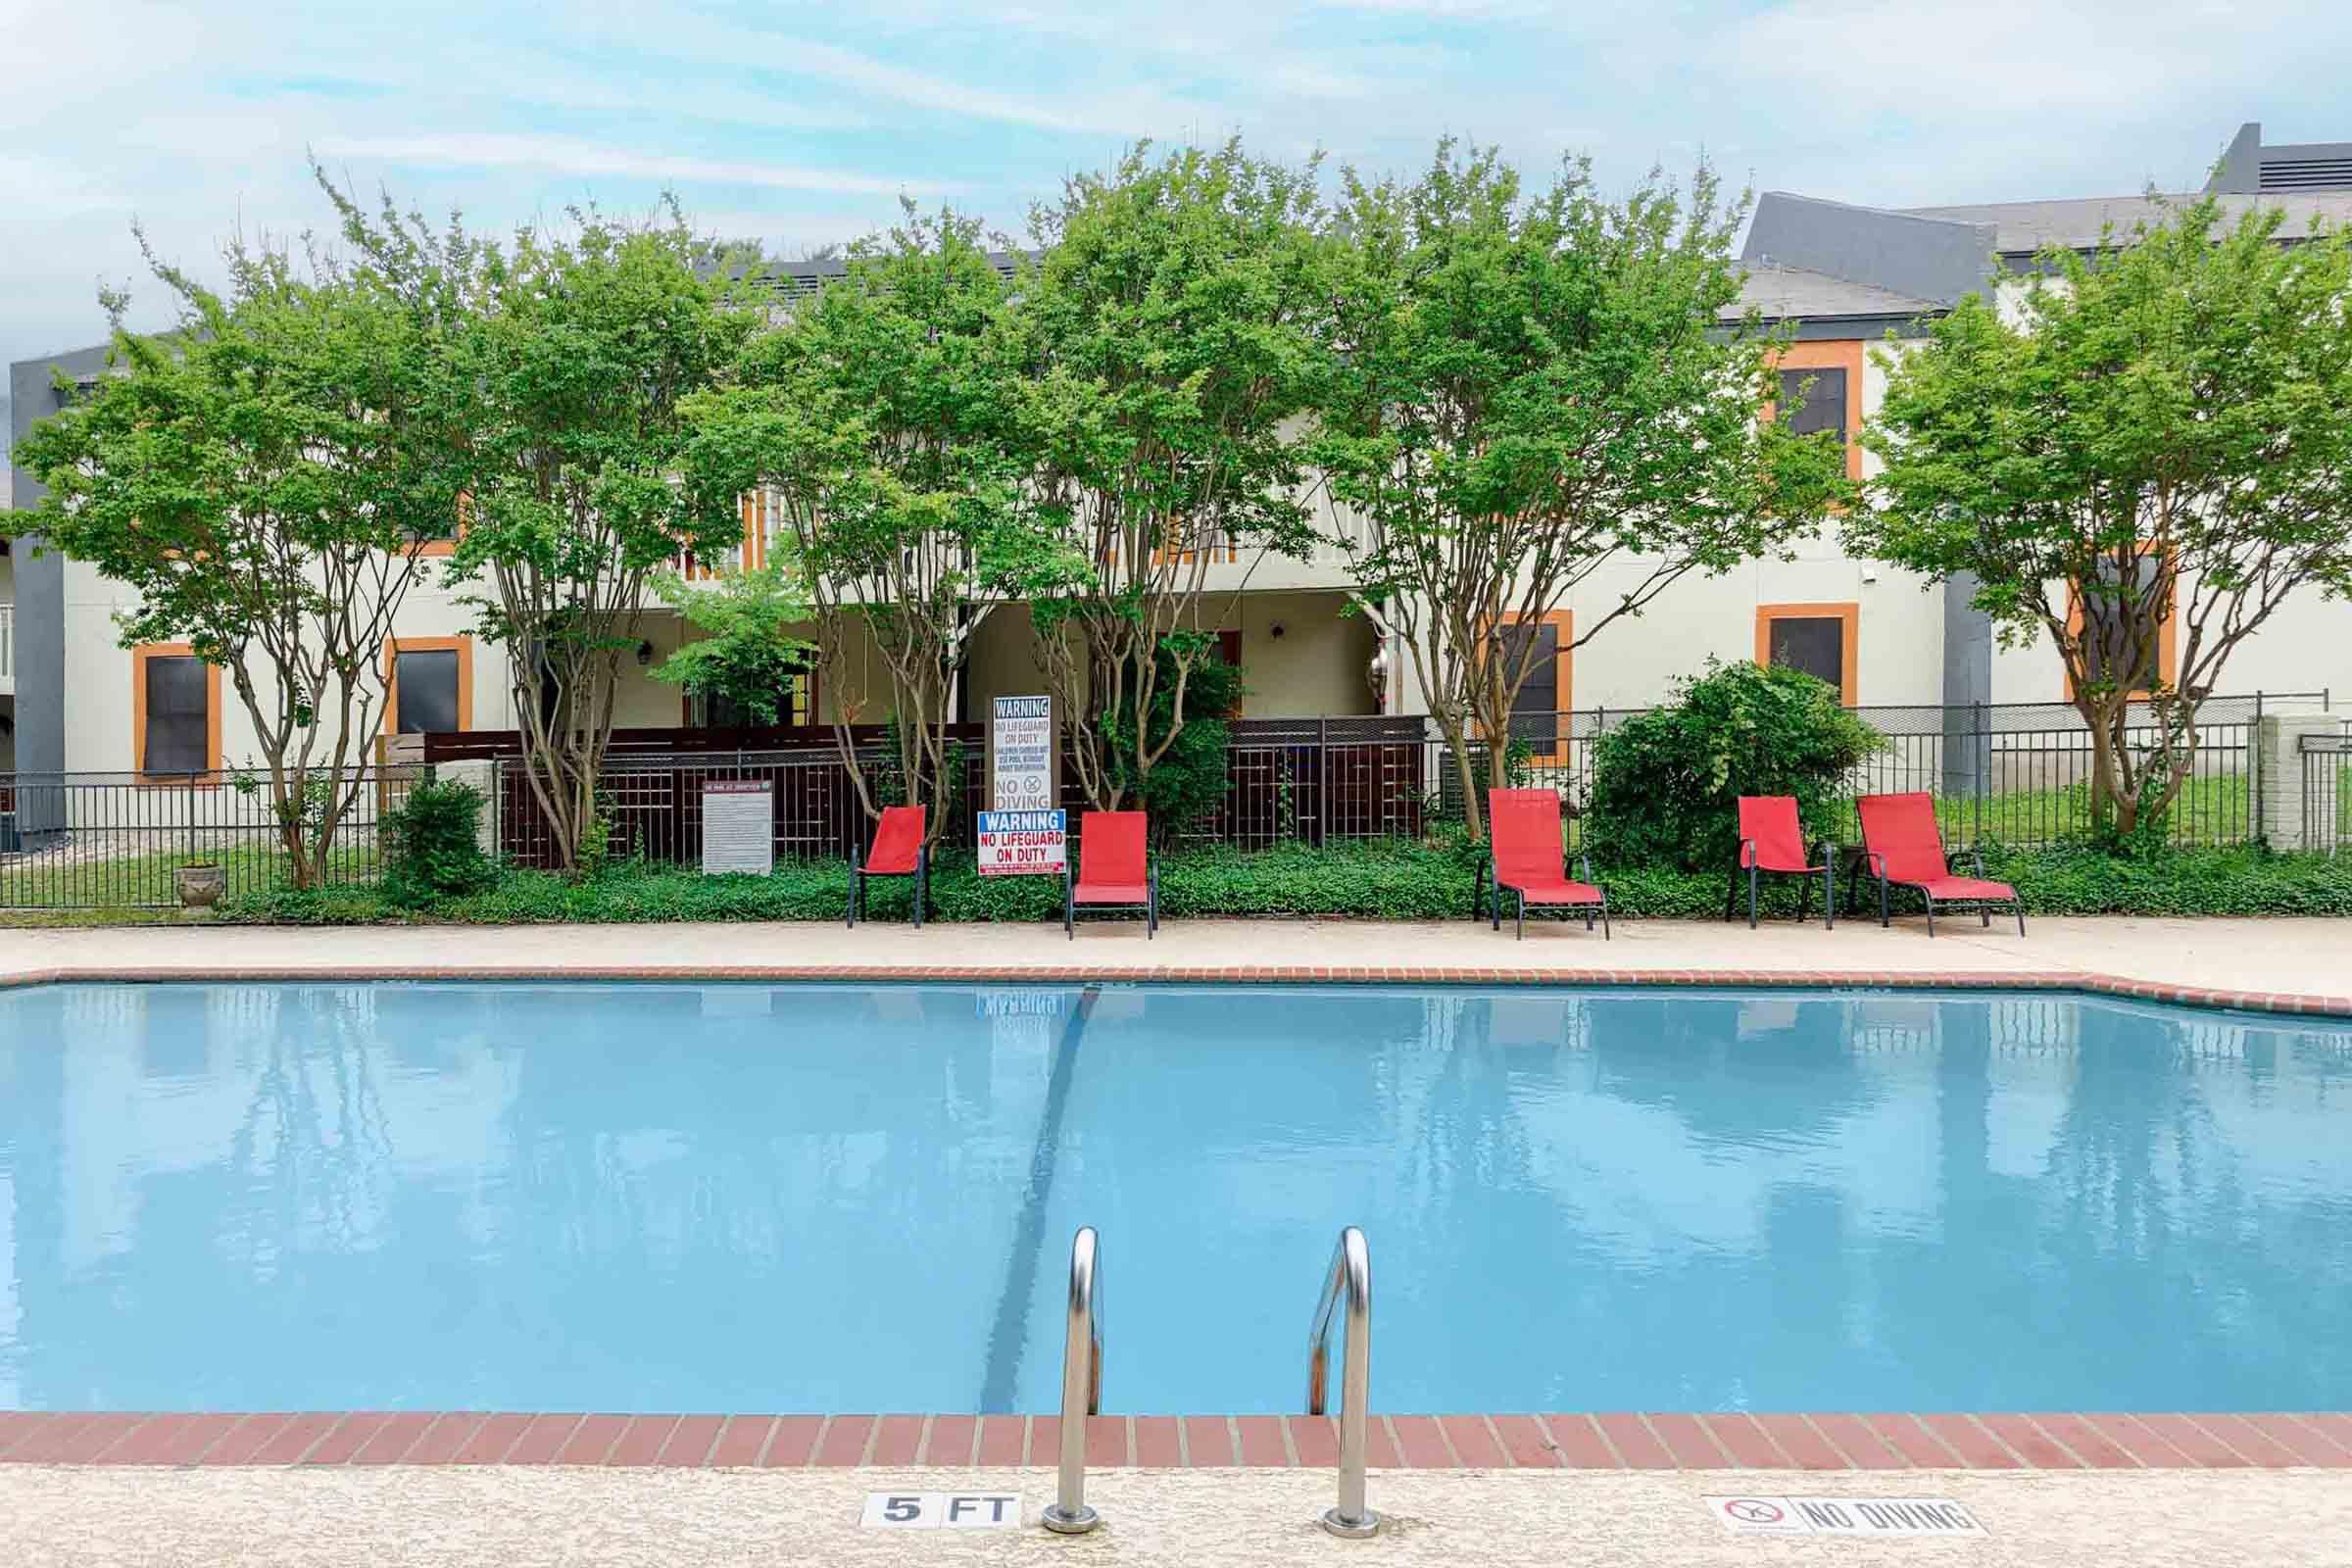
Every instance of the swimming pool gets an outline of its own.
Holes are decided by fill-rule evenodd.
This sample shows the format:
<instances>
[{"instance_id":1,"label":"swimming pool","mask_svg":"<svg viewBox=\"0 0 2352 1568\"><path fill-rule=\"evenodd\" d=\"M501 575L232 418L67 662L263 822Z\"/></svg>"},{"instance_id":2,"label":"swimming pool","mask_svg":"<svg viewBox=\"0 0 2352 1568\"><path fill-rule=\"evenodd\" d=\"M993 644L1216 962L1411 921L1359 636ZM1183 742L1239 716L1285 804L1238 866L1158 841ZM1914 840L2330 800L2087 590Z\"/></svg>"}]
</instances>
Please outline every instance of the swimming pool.
<instances>
[{"instance_id":1,"label":"swimming pool","mask_svg":"<svg viewBox=\"0 0 2352 1568\"><path fill-rule=\"evenodd\" d=\"M0 1408L1047 1411L1055 1405L1068 1240L1081 1222L1102 1232L1108 1410L1286 1411L1300 1397L1305 1321L1338 1226L1367 1230L1375 1278L1374 1406L1395 1411L1571 1409L2307 1409L2352 1405L2352 1025L2174 1009L2068 995L1601 989L311 984L51 986L0 993Z\"/></svg>"}]
</instances>

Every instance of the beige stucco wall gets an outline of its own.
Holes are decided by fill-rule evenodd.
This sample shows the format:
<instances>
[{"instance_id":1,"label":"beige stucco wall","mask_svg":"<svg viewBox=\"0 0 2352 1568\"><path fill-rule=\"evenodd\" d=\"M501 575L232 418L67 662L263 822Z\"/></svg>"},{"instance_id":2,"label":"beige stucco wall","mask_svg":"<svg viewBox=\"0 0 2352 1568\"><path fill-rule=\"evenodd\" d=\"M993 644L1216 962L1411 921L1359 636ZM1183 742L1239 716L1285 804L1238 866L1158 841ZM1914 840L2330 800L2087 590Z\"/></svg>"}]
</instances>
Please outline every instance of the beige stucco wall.
<instances>
[{"instance_id":1,"label":"beige stucco wall","mask_svg":"<svg viewBox=\"0 0 2352 1568\"><path fill-rule=\"evenodd\" d=\"M2328 693L2334 708L2352 702L2352 602L2328 598L2308 588L2289 596L2262 628L2234 651L2221 672L2218 691L2232 696L2265 693ZM1992 681L1993 701L2004 703L2057 703L2066 701L2064 669L2052 641L2044 633L2021 648L1994 648Z\"/></svg>"}]
</instances>

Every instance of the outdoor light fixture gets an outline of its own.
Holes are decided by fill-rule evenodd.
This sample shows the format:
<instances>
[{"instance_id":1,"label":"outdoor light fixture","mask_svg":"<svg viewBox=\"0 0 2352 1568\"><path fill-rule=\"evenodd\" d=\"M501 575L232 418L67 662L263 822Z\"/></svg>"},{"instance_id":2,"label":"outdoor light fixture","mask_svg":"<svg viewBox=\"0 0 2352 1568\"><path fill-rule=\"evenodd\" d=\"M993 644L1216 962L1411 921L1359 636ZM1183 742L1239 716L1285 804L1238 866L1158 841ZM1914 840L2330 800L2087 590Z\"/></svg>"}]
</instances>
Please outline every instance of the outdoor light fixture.
<instances>
[{"instance_id":1,"label":"outdoor light fixture","mask_svg":"<svg viewBox=\"0 0 2352 1568\"><path fill-rule=\"evenodd\" d=\"M655 650L650 640L643 640L636 649L636 662L642 667L649 667L653 661Z\"/></svg>"}]
</instances>

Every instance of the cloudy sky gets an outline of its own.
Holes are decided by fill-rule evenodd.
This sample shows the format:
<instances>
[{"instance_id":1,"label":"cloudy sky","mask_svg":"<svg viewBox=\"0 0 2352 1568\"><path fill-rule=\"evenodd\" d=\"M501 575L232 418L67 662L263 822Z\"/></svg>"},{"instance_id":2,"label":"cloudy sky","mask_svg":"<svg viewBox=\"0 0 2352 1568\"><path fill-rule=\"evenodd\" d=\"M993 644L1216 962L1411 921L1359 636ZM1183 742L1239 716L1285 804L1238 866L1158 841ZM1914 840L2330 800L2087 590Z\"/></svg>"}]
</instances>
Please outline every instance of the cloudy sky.
<instances>
[{"instance_id":1,"label":"cloudy sky","mask_svg":"<svg viewBox=\"0 0 2352 1568\"><path fill-rule=\"evenodd\" d=\"M1242 136L1257 150L1389 169L1415 166L1445 131L1501 143L1526 166L1588 151L1606 183L1627 183L1654 162L1684 172L1703 150L1733 180L1884 205L2008 199L2193 186L2240 121L2262 119L2271 141L2352 138L2352 8L2337 0L1655 0L1586 7L1498 0L977 0L968 7L887 0L853 5L591 3L508 8L485 0L268 0L156 6L107 0L0 1L0 360L100 339L97 284L135 278L134 216L169 257L201 265L228 230L296 232L321 218L302 163L306 146L365 188L386 183L406 201L498 226L584 200L634 211L673 187L700 227L791 249L854 236L889 220L900 192L956 205L1009 228L1068 172L1101 167L1128 140ZM156 286L144 284L137 325L163 320Z\"/></svg>"}]
</instances>

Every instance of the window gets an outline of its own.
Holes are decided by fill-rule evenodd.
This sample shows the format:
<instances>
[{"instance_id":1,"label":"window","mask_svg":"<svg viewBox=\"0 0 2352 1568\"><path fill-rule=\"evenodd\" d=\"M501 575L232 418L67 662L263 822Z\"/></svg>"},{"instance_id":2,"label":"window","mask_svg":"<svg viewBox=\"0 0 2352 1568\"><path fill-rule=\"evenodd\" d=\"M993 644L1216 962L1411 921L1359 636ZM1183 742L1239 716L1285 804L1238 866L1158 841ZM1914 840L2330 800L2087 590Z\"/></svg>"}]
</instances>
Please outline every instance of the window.
<instances>
[{"instance_id":1,"label":"window","mask_svg":"<svg viewBox=\"0 0 2352 1568\"><path fill-rule=\"evenodd\" d=\"M386 651L387 695L384 728L388 734L454 733L471 729L471 650L469 637L395 639Z\"/></svg>"},{"instance_id":2,"label":"window","mask_svg":"<svg viewBox=\"0 0 2352 1568\"><path fill-rule=\"evenodd\" d=\"M1847 477L1858 481L1861 476L1861 451L1856 439L1862 422L1863 346L1859 340L1820 340L1791 343L1780 351L1775 362L1784 398L1771 416L1786 415L1790 428L1799 434L1836 431L1844 442Z\"/></svg>"},{"instance_id":3,"label":"window","mask_svg":"<svg viewBox=\"0 0 2352 1568\"><path fill-rule=\"evenodd\" d=\"M1843 369L1817 368L1809 369L1781 369L1782 407L1792 411L1786 417L1790 429L1799 434L1835 431L1842 440L1846 435L1846 374Z\"/></svg>"},{"instance_id":4,"label":"window","mask_svg":"<svg viewBox=\"0 0 2352 1568\"><path fill-rule=\"evenodd\" d=\"M1824 680L1838 692L1840 704L1851 708L1857 701L1857 657L1858 604L1841 603L1761 605L1756 613L1756 663L1795 668Z\"/></svg>"},{"instance_id":5,"label":"window","mask_svg":"<svg viewBox=\"0 0 2352 1568\"><path fill-rule=\"evenodd\" d=\"M1243 632L1237 628L1219 630L1216 634L1219 660L1228 666L1238 669L1242 666ZM1225 717L1236 718L1243 716L1244 694L1237 692L1234 708Z\"/></svg>"},{"instance_id":6,"label":"window","mask_svg":"<svg viewBox=\"0 0 2352 1568\"><path fill-rule=\"evenodd\" d=\"M1512 704L1512 736L1529 744L1534 760L1555 763L1564 758L1571 728L1572 685L1572 612L1554 611L1531 624L1510 615L1502 632L1510 658L1505 674L1519 667L1519 657L1532 638L1534 646L1526 664L1527 676Z\"/></svg>"},{"instance_id":7,"label":"window","mask_svg":"<svg viewBox=\"0 0 2352 1568\"><path fill-rule=\"evenodd\" d=\"M2177 588L2157 628L2153 647L2134 647L2137 611L2153 594L2173 587L2165 579L2163 555L2151 545L2143 543L2134 562L2135 578L2130 598L2114 586L2091 597L2073 592L2068 628L2082 638L2083 662L2094 679L2114 668L2118 680L2126 679L2125 666L2136 662L2140 667L2129 672L2128 688L2133 696L2144 696L2157 685L2171 685L2176 678ZM2111 559L2101 561L2098 575L2102 584L2115 585L2122 581L2120 568ZM2067 697L2073 699L2072 676L2067 680Z\"/></svg>"},{"instance_id":8,"label":"window","mask_svg":"<svg viewBox=\"0 0 2352 1568\"><path fill-rule=\"evenodd\" d=\"M723 695L713 695L700 701L704 722L707 727L727 729L767 727L770 723L798 727L814 723L814 678L812 672L804 670L789 677L779 699L777 718L773 721L762 719L755 712Z\"/></svg>"},{"instance_id":9,"label":"window","mask_svg":"<svg viewBox=\"0 0 2352 1568\"><path fill-rule=\"evenodd\" d=\"M176 777L206 782L220 767L220 670L196 659L189 644L145 645L133 651L134 770L152 777Z\"/></svg>"}]
</instances>

